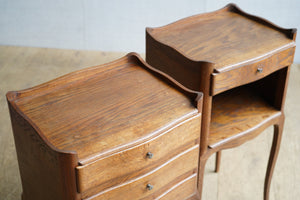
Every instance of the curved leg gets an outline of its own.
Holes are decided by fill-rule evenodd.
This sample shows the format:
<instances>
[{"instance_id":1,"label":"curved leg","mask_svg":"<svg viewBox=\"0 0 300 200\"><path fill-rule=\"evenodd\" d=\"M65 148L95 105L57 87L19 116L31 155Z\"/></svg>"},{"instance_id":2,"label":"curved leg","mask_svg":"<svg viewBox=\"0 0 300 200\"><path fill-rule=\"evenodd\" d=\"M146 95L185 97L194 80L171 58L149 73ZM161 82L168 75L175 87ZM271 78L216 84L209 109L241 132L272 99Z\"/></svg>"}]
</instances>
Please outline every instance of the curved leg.
<instances>
[{"instance_id":1,"label":"curved leg","mask_svg":"<svg viewBox=\"0 0 300 200\"><path fill-rule=\"evenodd\" d=\"M216 173L219 172L221 160L221 151L218 151L216 154L216 160L215 167L215 171Z\"/></svg>"},{"instance_id":2,"label":"curved leg","mask_svg":"<svg viewBox=\"0 0 300 200\"><path fill-rule=\"evenodd\" d=\"M205 158L200 158L199 169L198 182L198 186L199 198L200 196L199 200L201 200L202 196L202 192L203 186L204 175L205 167L207 159Z\"/></svg>"},{"instance_id":3,"label":"curved leg","mask_svg":"<svg viewBox=\"0 0 300 200\"><path fill-rule=\"evenodd\" d=\"M281 119L279 123L274 125L274 133L272 146L269 159L268 165L266 173L264 189L264 200L269 200L269 193L271 181L277 158L280 146L282 135L284 120L284 118Z\"/></svg>"}]
</instances>

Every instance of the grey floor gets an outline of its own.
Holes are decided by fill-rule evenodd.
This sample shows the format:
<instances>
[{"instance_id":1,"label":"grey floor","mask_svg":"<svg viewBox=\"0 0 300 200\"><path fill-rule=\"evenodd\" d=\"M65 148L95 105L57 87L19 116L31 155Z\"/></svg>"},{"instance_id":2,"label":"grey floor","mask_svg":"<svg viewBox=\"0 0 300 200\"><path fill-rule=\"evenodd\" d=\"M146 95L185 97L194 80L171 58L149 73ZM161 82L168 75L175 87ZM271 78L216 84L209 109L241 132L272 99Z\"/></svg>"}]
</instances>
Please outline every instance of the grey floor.
<instances>
[{"instance_id":1,"label":"grey floor","mask_svg":"<svg viewBox=\"0 0 300 200\"><path fill-rule=\"evenodd\" d=\"M18 90L30 87L39 84L75 70L108 62L125 55L125 53L115 53L103 52L49 49L18 47L0 46L0 200L19 200L22 191L14 143L5 96L6 92L10 90ZM263 188L264 176L272 140L272 127L270 127L255 139L237 148L223 151L221 167L219 174L214 173L214 155L209 160L206 167L203 194L203 200L258 200L263 199ZM300 173L298 170L300 167L300 132L298 129L300 125L300 65L293 65L291 71L285 109L286 119L283 138L281 147L271 186L270 200L295 200L300 199Z\"/></svg>"}]
</instances>

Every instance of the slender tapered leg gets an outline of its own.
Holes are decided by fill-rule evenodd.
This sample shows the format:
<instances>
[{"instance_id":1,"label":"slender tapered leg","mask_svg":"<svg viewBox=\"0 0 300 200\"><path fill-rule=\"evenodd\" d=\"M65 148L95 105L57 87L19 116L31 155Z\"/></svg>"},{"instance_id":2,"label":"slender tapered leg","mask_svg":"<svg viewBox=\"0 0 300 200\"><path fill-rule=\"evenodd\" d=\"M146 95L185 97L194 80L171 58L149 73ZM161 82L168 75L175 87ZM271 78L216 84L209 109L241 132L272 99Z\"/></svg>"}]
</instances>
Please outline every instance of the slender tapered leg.
<instances>
[{"instance_id":1,"label":"slender tapered leg","mask_svg":"<svg viewBox=\"0 0 300 200\"><path fill-rule=\"evenodd\" d=\"M277 158L280 146L282 135L284 120L284 118L281 119L279 123L274 125L274 132L273 141L270 154L268 165L266 173L264 189L264 200L269 200L269 193L271 181Z\"/></svg>"},{"instance_id":2,"label":"slender tapered leg","mask_svg":"<svg viewBox=\"0 0 300 200\"><path fill-rule=\"evenodd\" d=\"M198 186L199 198L200 196L199 200L203 199L202 198L202 193L203 185L204 175L205 167L207 159L208 158L200 158L199 169L198 182Z\"/></svg>"},{"instance_id":3,"label":"slender tapered leg","mask_svg":"<svg viewBox=\"0 0 300 200\"><path fill-rule=\"evenodd\" d=\"M215 170L216 173L219 172L221 161L221 151L218 151L216 154Z\"/></svg>"}]
</instances>

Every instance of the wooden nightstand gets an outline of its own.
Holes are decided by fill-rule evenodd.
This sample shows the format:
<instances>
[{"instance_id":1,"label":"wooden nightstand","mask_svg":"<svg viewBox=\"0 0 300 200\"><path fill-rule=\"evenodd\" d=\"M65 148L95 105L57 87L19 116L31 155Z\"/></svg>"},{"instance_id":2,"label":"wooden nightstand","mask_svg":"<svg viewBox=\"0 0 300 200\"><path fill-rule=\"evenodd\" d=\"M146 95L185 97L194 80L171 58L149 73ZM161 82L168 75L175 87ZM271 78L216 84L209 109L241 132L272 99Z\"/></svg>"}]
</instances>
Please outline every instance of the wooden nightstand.
<instances>
[{"instance_id":1,"label":"wooden nightstand","mask_svg":"<svg viewBox=\"0 0 300 200\"><path fill-rule=\"evenodd\" d=\"M268 199L270 183L280 144L284 120L283 109L290 66L293 62L295 47L296 29L284 29L277 26L264 19L243 12L235 4L230 4L224 8L214 12L192 16L162 27L146 29L146 61L154 67L168 74L187 88L204 93L199 174L198 187L201 195L205 164L209 156L217 152L216 172L220 165L220 150L238 146L255 137L270 125L274 125L274 138L266 174L264 198Z\"/></svg>"},{"instance_id":2,"label":"wooden nightstand","mask_svg":"<svg viewBox=\"0 0 300 200\"><path fill-rule=\"evenodd\" d=\"M202 93L190 91L159 71L150 67L136 54L132 53L120 59L104 65L88 68L63 76L54 80L32 88L16 92L8 92L7 96L11 117L23 189L22 200L42 200L113 199L117 200L150 199L198 199L197 183L201 121Z\"/></svg>"}]
</instances>

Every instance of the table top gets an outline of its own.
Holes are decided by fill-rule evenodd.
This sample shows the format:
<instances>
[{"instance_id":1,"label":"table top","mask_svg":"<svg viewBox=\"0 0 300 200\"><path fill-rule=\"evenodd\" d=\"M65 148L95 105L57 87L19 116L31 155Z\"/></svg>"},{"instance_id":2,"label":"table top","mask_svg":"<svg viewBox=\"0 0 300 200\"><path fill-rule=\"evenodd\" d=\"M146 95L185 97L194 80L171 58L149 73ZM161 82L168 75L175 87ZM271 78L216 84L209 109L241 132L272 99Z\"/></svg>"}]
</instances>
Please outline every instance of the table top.
<instances>
[{"instance_id":1,"label":"table top","mask_svg":"<svg viewBox=\"0 0 300 200\"><path fill-rule=\"evenodd\" d=\"M176 85L166 82L161 79L162 75L150 70L142 60L136 54L132 53L120 59L110 63L77 71L32 88L16 92L9 92L7 95L8 99L16 109L24 118L28 120L41 136L47 140L54 148L61 150L77 152L80 163L88 162L98 158L108 152L112 152L117 149L121 149L143 140L143 138L156 134L190 117L198 114L198 110L190 97L183 90Z\"/></svg>"},{"instance_id":2,"label":"table top","mask_svg":"<svg viewBox=\"0 0 300 200\"><path fill-rule=\"evenodd\" d=\"M266 20L246 13L233 4L229 4L224 8L214 12L197 15L186 18L165 26L157 28L147 28L147 33L159 42L164 44L176 50L188 58L195 61L206 61L214 64L215 72L221 72L244 64L276 52L295 46L296 29L284 29L277 26Z\"/></svg>"}]
</instances>

